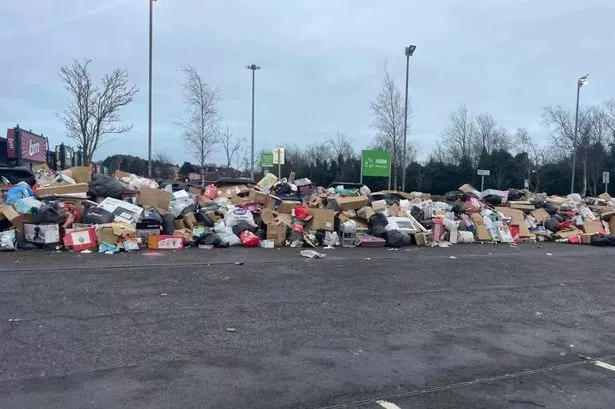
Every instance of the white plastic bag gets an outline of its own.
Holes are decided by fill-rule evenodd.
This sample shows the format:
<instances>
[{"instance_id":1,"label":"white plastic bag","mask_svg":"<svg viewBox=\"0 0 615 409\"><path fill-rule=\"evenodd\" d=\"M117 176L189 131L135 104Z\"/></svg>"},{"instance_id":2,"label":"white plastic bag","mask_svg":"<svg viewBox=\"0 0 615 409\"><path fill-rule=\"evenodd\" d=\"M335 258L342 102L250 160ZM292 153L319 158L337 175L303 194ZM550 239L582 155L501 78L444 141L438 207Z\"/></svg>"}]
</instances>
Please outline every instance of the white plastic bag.
<instances>
[{"instance_id":1,"label":"white plastic bag","mask_svg":"<svg viewBox=\"0 0 615 409\"><path fill-rule=\"evenodd\" d=\"M173 193L172 199L170 203L169 210L176 218L180 216L182 211L187 207L195 203L188 193L184 190L181 190Z\"/></svg>"},{"instance_id":2,"label":"white plastic bag","mask_svg":"<svg viewBox=\"0 0 615 409\"><path fill-rule=\"evenodd\" d=\"M16 250L16 245L17 241L16 234L16 230L7 230L9 231L0 232L0 251L12 251Z\"/></svg>"},{"instance_id":3,"label":"white plastic bag","mask_svg":"<svg viewBox=\"0 0 615 409\"><path fill-rule=\"evenodd\" d=\"M225 222L226 226L231 228L240 222L245 221L252 225L255 225L253 216L251 212L247 210L240 208L235 208L235 209L228 211L225 216Z\"/></svg>"},{"instance_id":4,"label":"white plastic bag","mask_svg":"<svg viewBox=\"0 0 615 409\"><path fill-rule=\"evenodd\" d=\"M214 231L220 239L222 243L227 243L231 246L236 246L241 245L241 241L239 237L234 234L231 227L224 227L219 229L215 227Z\"/></svg>"}]
</instances>

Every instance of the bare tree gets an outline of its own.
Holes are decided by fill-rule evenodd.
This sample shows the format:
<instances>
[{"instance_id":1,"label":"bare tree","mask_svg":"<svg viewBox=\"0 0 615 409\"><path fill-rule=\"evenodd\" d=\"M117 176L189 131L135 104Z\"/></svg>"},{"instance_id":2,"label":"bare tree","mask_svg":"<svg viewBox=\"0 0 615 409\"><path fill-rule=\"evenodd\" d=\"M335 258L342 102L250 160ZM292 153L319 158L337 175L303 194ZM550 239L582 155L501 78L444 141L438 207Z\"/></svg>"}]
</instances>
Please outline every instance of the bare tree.
<instances>
[{"instance_id":1,"label":"bare tree","mask_svg":"<svg viewBox=\"0 0 615 409\"><path fill-rule=\"evenodd\" d=\"M484 113L476 116L473 128L474 133L472 139L472 157L474 164L477 164L482 154L491 154L497 150L507 150L511 147L509 142L510 136L506 129L498 125L494 118L488 113Z\"/></svg>"},{"instance_id":2,"label":"bare tree","mask_svg":"<svg viewBox=\"0 0 615 409\"><path fill-rule=\"evenodd\" d=\"M331 158L336 160L340 157L345 161L355 157L356 153L353 147L353 140L346 135L337 131L335 138L329 138L326 142L326 146L330 147L331 153L335 157Z\"/></svg>"},{"instance_id":3,"label":"bare tree","mask_svg":"<svg viewBox=\"0 0 615 409\"><path fill-rule=\"evenodd\" d=\"M227 167L231 167L231 165L236 157L240 155L242 148L245 148L247 142L247 138L235 138L232 132L227 126L220 136L220 142L226 156L227 162Z\"/></svg>"},{"instance_id":4,"label":"bare tree","mask_svg":"<svg viewBox=\"0 0 615 409\"><path fill-rule=\"evenodd\" d=\"M373 119L372 126L376 131L376 144L391 152L393 177L393 186L398 187L398 172L403 154L404 112L404 101L400 90L397 86L394 80L385 67L385 76L382 83L381 89L376 99L370 101L369 104Z\"/></svg>"},{"instance_id":5,"label":"bare tree","mask_svg":"<svg viewBox=\"0 0 615 409\"><path fill-rule=\"evenodd\" d=\"M86 59L81 61L75 59L71 66L61 66L59 75L69 95L70 101L67 109L59 117L63 122L69 137L75 140L83 150L83 164L89 164L98 147L108 140L109 135L127 133L133 126L124 124L120 121L119 113L121 108L131 103L139 89L129 84L127 69L117 69L104 76L100 87L93 84L89 70L90 60Z\"/></svg>"},{"instance_id":6,"label":"bare tree","mask_svg":"<svg viewBox=\"0 0 615 409\"><path fill-rule=\"evenodd\" d=\"M443 149L450 162L458 164L463 160L471 161L472 157L472 143L475 132L475 121L464 104L461 104L450 114L448 123L445 128L443 135Z\"/></svg>"},{"instance_id":7,"label":"bare tree","mask_svg":"<svg viewBox=\"0 0 615 409\"><path fill-rule=\"evenodd\" d=\"M154 161L159 162L163 164L167 164L172 163L171 156L168 152L161 150L157 150L154 154L152 158Z\"/></svg>"},{"instance_id":8,"label":"bare tree","mask_svg":"<svg viewBox=\"0 0 615 409\"><path fill-rule=\"evenodd\" d=\"M575 116L573 112L561 106L545 107L543 110L543 122L551 129L553 138L554 146L558 151L561 158L576 154L581 166L582 176L581 195L586 195L588 184L588 166L594 144L602 144L608 129L608 124L607 117L598 107L583 107L579 112L576 142L574 133L575 121Z\"/></svg>"},{"instance_id":9,"label":"bare tree","mask_svg":"<svg viewBox=\"0 0 615 409\"><path fill-rule=\"evenodd\" d=\"M188 65L182 69L185 76L184 91L184 101L186 113L179 123L183 131L182 135L186 148L198 162L203 170L208 157L217 149L219 141L219 115L218 110L219 94L216 88L206 82L194 67ZM204 184L204 173L202 173L202 181Z\"/></svg>"}]
</instances>

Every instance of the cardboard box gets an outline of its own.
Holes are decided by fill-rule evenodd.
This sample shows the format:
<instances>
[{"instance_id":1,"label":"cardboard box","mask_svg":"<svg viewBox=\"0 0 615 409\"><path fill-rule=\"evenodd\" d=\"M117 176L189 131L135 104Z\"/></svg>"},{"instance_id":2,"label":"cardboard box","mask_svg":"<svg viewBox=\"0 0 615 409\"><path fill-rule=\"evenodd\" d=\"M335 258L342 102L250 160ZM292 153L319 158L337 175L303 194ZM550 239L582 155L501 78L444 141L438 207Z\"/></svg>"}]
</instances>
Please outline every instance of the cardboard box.
<instances>
[{"instance_id":1,"label":"cardboard box","mask_svg":"<svg viewBox=\"0 0 615 409\"><path fill-rule=\"evenodd\" d=\"M77 184L58 185L43 187L39 187L36 193L37 198L41 198L51 196L72 196L81 197L85 198L88 191L89 187L88 183L75 183Z\"/></svg>"},{"instance_id":2,"label":"cardboard box","mask_svg":"<svg viewBox=\"0 0 615 409\"><path fill-rule=\"evenodd\" d=\"M577 228L571 228L573 229L562 230L556 233L555 236L562 239L566 239L570 237L575 235L579 235L579 236L583 234L583 233L584 232Z\"/></svg>"},{"instance_id":3,"label":"cardboard box","mask_svg":"<svg viewBox=\"0 0 615 409\"><path fill-rule=\"evenodd\" d=\"M527 213L532 211L536 209L534 205L529 202L519 201L510 201L509 204L510 208L514 209L521 210Z\"/></svg>"},{"instance_id":4,"label":"cardboard box","mask_svg":"<svg viewBox=\"0 0 615 409\"><path fill-rule=\"evenodd\" d=\"M581 244L591 244L591 238L594 234L589 233L585 233L580 235L581 239Z\"/></svg>"},{"instance_id":5,"label":"cardboard box","mask_svg":"<svg viewBox=\"0 0 615 409\"><path fill-rule=\"evenodd\" d=\"M188 190L191 194L192 193L197 196L200 196L204 189L205 188L194 186L189 186Z\"/></svg>"},{"instance_id":6,"label":"cardboard box","mask_svg":"<svg viewBox=\"0 0 615 409\"><path fill-rule=\"evenodd\" d=\"M218 197L224 197L231 198L233 194L241 196L249 193L249 188L245 185L242 184L238 185L234 185L222 186L218 187Z\"/></svg>"},{"instance_id":7,"label":"cardboard box","mask_svg":"<svg viewBox=\"0 0 615 409\"><path fill-rule=\"evenodd\" d=\"M39 244L55 244L60 242L59 224L42 224L24 223L24 241Z\"/></svg>"},{"instance_id":8,"label":"cardboard box","mask_svg":"<svg viewBox=\"0 0 615 409\"><path fill-rule=\"evenodd\" d=\"M0 220L7 220L15 228L17 232L18 238L23 239L24 228L23 224L24 222L23 217L18 213L16 211L12 206L6 205L0 205Z\"/></svg>"},{"instance_id":9,"label":"cardboard box","mask_svg":"<svg viewBox=\"0 0 615 409\"><path fill-rule=\"evenodd\" d=\"M311 208L320 208L324 207L323 204L323 200L319 197L315 195L311 195L307 197L306 196L305 201L306 205Z\"/></svg>"},{"instance_id":10,"label":"cardboard box","mask_svg":"<svg viewBox=\"0 0 615 409\"><path fill-rule=\"evenodd\" d=\"M164 190L159 189L155 189L147 187L141 187L138 200L138 204L146 208L154 208L158 210L161 215L165 215L168 212L172 196L172 194Z\"/></svg>"},{"instance_id":11,"label":"cardboard box","mask_svg":"<svg viewBox=\"0 0 615 409\"><path fill-rule=\"evenodd\" d=\"M365 206L357 211L357 216L365 220L369 220L369 219L375 212L373 208L369 206Z\"/></svg>"},{"instance_id":12,"label":"cardboard box","mask_svg":"<svg viewBox=\"0 0 615 409\"><path fill-rule=\"evenodd\" d=\"M82 167L73 167L68 169L63 172L65 173L69 172L68 176L72 177L77 183L89 183L91 180L91 169L87 165Z\"/></svg>"},{"instance_id":13,"label":"cardboard box","mask_svg":"<svg viewBox=\"0 0 615 409\"><path fill-rule=\"evenodd\" d=\"M101 202L98 207L102 208L112 213L115 217L114 221L119 222L132 223L136 222L143 211L143 208L121 200L115 199L108 197Z\"/></svg>"},{"instance_id":14,"label":"cardboard box","mask_svg":"<svg viewBox=\"0 0 615 409\"><path fill-rule=\"evenodd\" d=\"M334 210L326 209L322 209L310 208L310 215L313 217L309 224L309 229L319 230L334 231L335 217L336 213Z\"/></svg>"},{"instance_id":15,"label":"cardboard box","mask_svg":"<svg viewBox=\"0 0 615 409\"><path fill-rule=\"evenodd\" d=\"M130 178L132 174L118 169L114 172L114 176L119 180L121 180L124 178Z\"/></svg>"},{"instance_id":16,"label":"cardboard box","mask_svg":"<svg viewBox=\"0 0 615 409\"><path fill-rule=\"evenodd\" d=\"M183 216L183 221L187 228L191 229L193 227L197 225L197 222L195 214L193 212L189 212Z\"/></svg>"},{"instance_id":17,"label":"cardboard box","mask_svg":"<svg viewBox=\"0 0 615 409\"><path fill-rule=\"evenodd\" d=\"M135 227L131 224L119 222L114 222L116 223L111 223L99 225L96 232L99 244L104 243L115 244L121 239L131 238L136 237L136 231Z\"/></svg>"},{"instance_id":18,"label":"cardboard box","mask_svg":"<svg viewBox=\"0 0 615 409\"><path fill-rule=\"evenodd\" d=\"M186 224L184 223L183 219L178 219L180 220L175 220L174 229L177 230L182 230L186 228Z\"/></svg>"},{"instance_id":19,"label":"cardboard box","mask_svg":"<svg viewBox=\"0 0 615 409\"><path fill-rule=\"evenodd\" d=\"M48 172L50 171L50 169L46 163L40 163L42 164L34 165L31 169L32 173L36 175L39 171Z\"/></svg>"},{"instance_id":20,"label":"cardboard box","mask_svg":"<svg viewBox=\"0 0 615 409\"><path fill-rule=\"evenodd\" d=\"M496 207L495 210L501 213L508 218L512 218L512 222L510 224L519 226L520 234L520 238L531 238L535 236L530 233L524 217L524 211L517 209L508 208L504 207Z\"/></svg>"},{"instance_id":21,"label":"cardboard box","mask_svg":"<svg viewBox=\"0 0 615 409\"><path fill-rule=\"evenodd\" d=\"M419 246L424 246L433 242L433 232L429 231L427 232L419 232L414 234L415 241L418 247Z\"/></svg>"},{"instance_id":22,"label":"cardboard box","mask_svg":"<svg viewBox=\"0 0 615 409\"><path fill-rule=\"evenodd\" d=\"M592 234L600 233L604 231L604 229L600 220L593 221L589 220L585 220L583 226L581 226L581 228L585 233Z\"/></svg>"},{"instance_id":23,"label":"cardboard box","mask_svg":"<svg viewBox=\"0 0 615 409\"><path fill-rule=\"evenodd\" d=\"M277 211L280 213L286 213L290 214L295 207L301 205L301 202L293 201L282 201L279 205Z\"/></svg>"},{"instance_id":24,"label":"cardboard box","mask_svg":"<svg viewBox=\"0 0 615 409\"><path fill-rule=\"evenodd\" d=\"M470 216L475 228L475 237L477 241L492 241L492 238L485 224L482 216L478 213L475 213Z\"/></svg>"},{"instance_id":25,"label":"cardboard box","mask_svg":"<svg viewBox=\"0 0 615 409\"><path fill-rule=\"evenodd\" d=\"M383 212L387 210L387 205L385 200L378 200L376 201L372 201L371 206L372 209L376 212Z\"/></svg>"},{"instance_id":26,"label":"cardboard box","mask_svg":"<svg viewBox=\"0 0 615 409\"><path fill-rule=\"evenodd\" d=\"M148 239L148 249L174 250L184 249L184 236L166 235L159 235L157 236L150 236Z\"/></svg>"},{"instance_id":27,"label":"cardboard box","mask_svg":"<svg viewBox=\"0 0 615 409\"><path fill-rule=\"evenodd\" d=\"M191 244L195 242L195 238L194 238L191 230L187 229L183 229L181 230L174 230L173 235L179 237L183 237L184 243L187 244Z\"/></svg>"},{"instance_id":28,"label":"cardboard box","mask_svg":"<svg viewBox=\"0 0 615 409\"><path fill-rule=\"evenodd\" d=\"M84 229L75 229L67 231L63 239L63 243L65 247L71 248L75 251L81 251L91 249L95 249L97 245L97 237L96 232L94 227L89 227Z\"/></svg>"},{"instance_id":29,"label":"cardboard box","mask_svg":"<svg viewBox=\"0 0 615 409\"><path fill-rule=\"evenodd\" d=\"M543 222L550 218L549 212L548 214L545 209L541 208L530 211L530 215L535 218L538 223L545 223Z\"/></svg>"},{"instance_id":30,"label":"cardboard box","mask_svg":"<svg viewBox=\"0 0 615 409\"><path fill-rule=\"evenodd\" d=\"M267 240L273 241L276 247L282 247L285 245L286 239L291 222L290 215L282 215L276 212L267 209L262 211L261 217L267 228Z\"/></svg>"},{"instance_id":31,"label":"cardboard box","mask_svg":"<svg viewBox=\"0 0 615 409\"><path fill-rule=\"evenodd\" d=\"M364 196L357 196L345 197L337 196L332 199L340 206L340 210L357 210L365 206L368 202L368 198Z\"/></svg>"}]
</instances>

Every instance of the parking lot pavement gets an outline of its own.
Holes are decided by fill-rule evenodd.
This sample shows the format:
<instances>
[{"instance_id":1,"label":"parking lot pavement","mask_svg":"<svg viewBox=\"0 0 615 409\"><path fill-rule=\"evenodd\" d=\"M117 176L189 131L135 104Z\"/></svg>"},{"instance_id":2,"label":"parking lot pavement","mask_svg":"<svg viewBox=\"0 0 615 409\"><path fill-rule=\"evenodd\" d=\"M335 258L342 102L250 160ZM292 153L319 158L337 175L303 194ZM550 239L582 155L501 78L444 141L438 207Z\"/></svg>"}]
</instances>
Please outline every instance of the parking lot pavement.
<instances>
[{"instance_id":1,"label":"parking lot pavement","mask_svg":"<svg viewBox=\"0 0 615 409\"><path fill-rule=\"evenodd\" d=\"M114 255L33 252L3 253L0 268L0 408L324 408L377 407L402 408L606 408L615 399L615 371L578 358L584 354L615 365L615 302L612 297L615 281L610 265L615 259L613 250L581 246L542 244L512 247L460 245L445 249L339 249L327 251L327 259L309 260L300 257L297 249L267 250L258 249L198 250L150 255L141 253Z\"/></svg>"}]
</instances>

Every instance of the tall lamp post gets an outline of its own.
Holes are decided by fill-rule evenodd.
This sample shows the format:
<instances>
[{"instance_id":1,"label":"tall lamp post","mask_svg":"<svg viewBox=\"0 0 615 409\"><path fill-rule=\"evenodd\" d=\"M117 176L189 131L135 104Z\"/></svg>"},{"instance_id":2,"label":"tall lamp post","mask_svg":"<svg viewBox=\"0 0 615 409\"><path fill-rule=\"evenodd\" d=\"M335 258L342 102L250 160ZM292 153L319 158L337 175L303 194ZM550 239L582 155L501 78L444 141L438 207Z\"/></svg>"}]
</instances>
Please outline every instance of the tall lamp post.
<instances>
[{"instance_id":1,"label":"tall lamp post","mask_svg":"<svg viewBox=\"0 0 615 409\"><path fill-rule=\"evenodd\" d=\"M416 48L416 45L411 45L405 48L406 62L405 92L404 122L403 146L402 173L402 191L406 191L406 178L407 156L407 128L408 106L408 94L409 72L409 64L410 56L412 56Z\"/></svg>"},{"instance_id":2,"label":"tall lamp post","mask_svg":"<svg viewBox=\"0 0 615 409\"><path fill-rule=\"evenodd\" d=\"M157 0L149 0L149 69L148 92L148 167L147 172L148 178L152 178L152 67L153 45L153 3Z\"/></svg>"},{"instance_id":3,"label":"tall lamp post","mask_svg":"<svg viewBox=\"0 0 615 409\"><path fill-rule=\"evenodd\" d=\"M571 182L571 194L574 193L574 188L576 165L577 142L578 126L579 108L580 90L582 86L587 85L589 73L584 76L579 78L577 82L576 107L574 132L573 139L572 165Z\"/></svg>"},{"instance_id":4,"label":"tall lamp post","mask_svg":"<svg viewBox=\"0 0 615 409\"><path fill-rule=\"evenodd\" d=\"M255 106L255 71L261 69L261 67L254 64L246 66L246 68L252 71L252 105L251 128L251 145L250 178L254 181L254 128Z\"/></svg>"}]
</instances>

